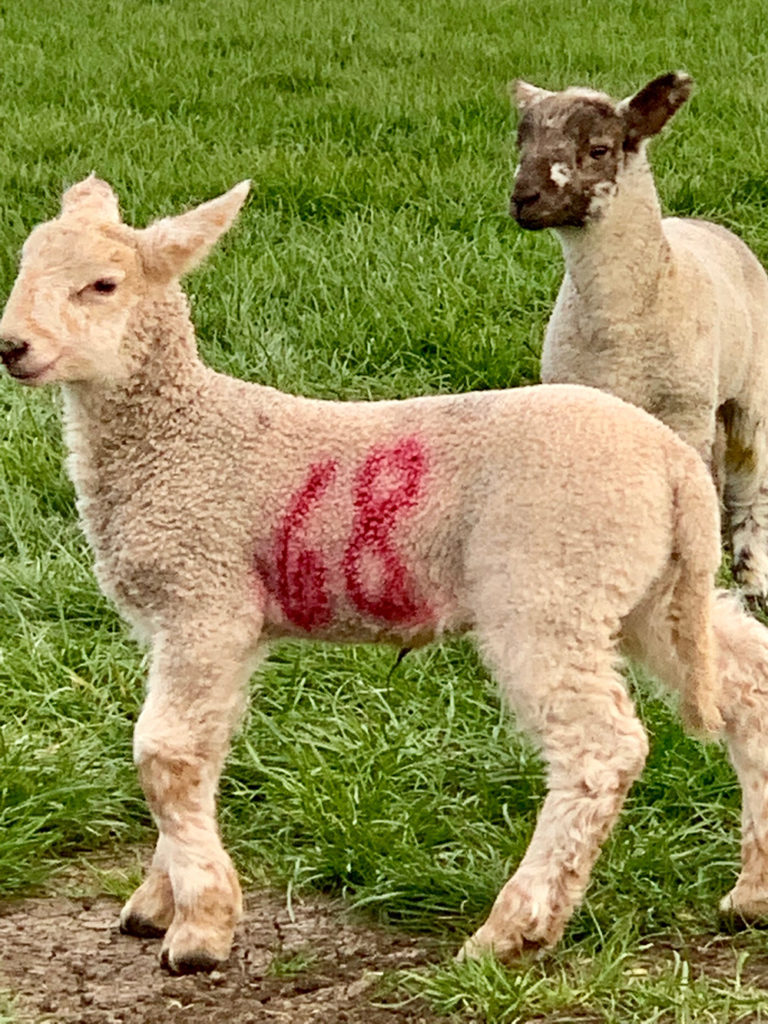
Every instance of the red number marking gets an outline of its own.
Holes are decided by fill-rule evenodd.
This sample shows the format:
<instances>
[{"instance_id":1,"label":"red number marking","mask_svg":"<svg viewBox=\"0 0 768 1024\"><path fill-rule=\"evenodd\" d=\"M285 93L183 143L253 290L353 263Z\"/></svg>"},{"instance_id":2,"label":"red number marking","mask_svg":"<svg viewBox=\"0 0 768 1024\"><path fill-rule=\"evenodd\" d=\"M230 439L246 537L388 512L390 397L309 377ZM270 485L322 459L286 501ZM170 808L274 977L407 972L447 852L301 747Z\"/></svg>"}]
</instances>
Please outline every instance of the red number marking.
<instances>
[{"instance_id":1,"label":"red number marking","mask_svg":"<svg viewBox=\"0 0 768 1024\"><path fill-rule=\"evenodd\" d=\"M332 616L332 607L326 584L327 571L320 551L307 547L305 537L309 519L313 511L336 476L337 463L334 459L312 466L306 483L293 497L275 538L274 562L276 569L275 590L283 612L290 621L307 631L327 624Z\"/></svg>"},{"instance_id":2,"label":"red number marking","mask_svg":"<svg viewBox=\"0 0 768 1024\"><path fill-rule=\"evenodd\" d=\"M407 438L391 448L381 448L373 450L356 475L354 500L355 512L350 539L342 563L348 594L359 610L389 622L407 623L429 618L430 610L416 595L407 568L402 564L390 537L398 519L417 504L425 468L425 457L421 446L415 438Z\"/></svg>"}]
</instances>

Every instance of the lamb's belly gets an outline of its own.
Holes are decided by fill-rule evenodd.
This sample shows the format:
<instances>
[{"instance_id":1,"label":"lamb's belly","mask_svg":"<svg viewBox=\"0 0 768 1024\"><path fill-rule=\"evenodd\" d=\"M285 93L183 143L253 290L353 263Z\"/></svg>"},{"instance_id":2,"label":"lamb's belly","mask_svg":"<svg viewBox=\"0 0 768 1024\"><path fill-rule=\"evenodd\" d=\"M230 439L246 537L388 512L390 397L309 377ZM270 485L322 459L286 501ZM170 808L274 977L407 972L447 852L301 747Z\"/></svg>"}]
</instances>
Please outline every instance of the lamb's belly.
<instances>
[{"instance_id":1,"label":"lamb's belly","mask_svg":"<svg viewBox=\"0 0 768 1024\"><path fill-rule=\"evenodd\" d=\"M424 573L416 572L399 560L395 551L387 551L386 556L358 558L347 552L338 564L324 563L318 558L299 558L276 565L257 560L258 600L263 609L265 634L274 637L300 637L337 642L386 642L415 646L425 644L445 632L466 629L465 616L446 587L427 580Z\"/></svg>"},{"instance_id":2,"label":"lamb's belly","mask_svg":"<svg viewBox=\"0 0 768 1024\"><path fill-rule=\"evenodd\" d=\"M264 639L302 639L343 644L356 643L383 643L410 648L424 646L448 632L462 632L462 629L453 629L450 623L434 621L409 624L383 623L351 617L347 618L339 616L324 624L305 628L280 616L268 618L263 629Z\"/></svg>"}]
</instances>

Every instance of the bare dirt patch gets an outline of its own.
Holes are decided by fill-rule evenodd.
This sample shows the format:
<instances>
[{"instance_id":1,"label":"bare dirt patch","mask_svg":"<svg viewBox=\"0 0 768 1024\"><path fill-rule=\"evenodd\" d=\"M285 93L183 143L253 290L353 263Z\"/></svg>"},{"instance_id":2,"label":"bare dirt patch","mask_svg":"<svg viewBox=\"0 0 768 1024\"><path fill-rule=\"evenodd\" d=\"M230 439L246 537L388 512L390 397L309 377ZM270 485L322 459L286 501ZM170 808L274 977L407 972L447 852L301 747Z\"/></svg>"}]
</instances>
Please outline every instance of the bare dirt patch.
<instances>
[{"instance_id":1,"label":"bare dirt patch","mask_svg":"<svg viewBox=\"0 0 768 1024\"><path fill-rule=\"evenodd\" d=\"M430 1024L438 1020L418 1001L401 1002L381 984L388 971L423 964L439 955L433 942L357 923L335 903L319 899L295 901L290 915L281 894L264 892L250 895L231 958L222 970L206 975L171 977L158 967L160 940L146 940L120 935L117 924L119 901L106 897L79 899L57 897L25 900L0 905L0 985L17 995L19 1019L37 1024L271 1024Z\"/></svg>"},{"instance_id":2,"label":"bare dirt patch","mask_svg":"<svg viewBox=\"0 0 768 1024\"><path fill-rule=\"evenodd\" d=\"M637 958L636 970L647 970L649 974L657 974L670 968L676 956L686 962L695 976L731 983L736 976L742 985L765 991L768 998L768 964L764 950L766 930L762 925L749 929L744 926L729 926L730 930L718 933L695 935L683 939L659 937Z\"/></svg>"}]
</instances>

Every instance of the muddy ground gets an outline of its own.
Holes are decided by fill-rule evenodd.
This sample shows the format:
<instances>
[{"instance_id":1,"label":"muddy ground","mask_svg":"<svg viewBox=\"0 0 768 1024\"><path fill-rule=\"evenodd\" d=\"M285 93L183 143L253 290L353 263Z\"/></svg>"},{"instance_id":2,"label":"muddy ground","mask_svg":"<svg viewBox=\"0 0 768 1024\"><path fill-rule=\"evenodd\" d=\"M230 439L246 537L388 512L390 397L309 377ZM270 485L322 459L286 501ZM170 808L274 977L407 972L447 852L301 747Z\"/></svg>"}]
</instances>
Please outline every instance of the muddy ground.
<instances>
[{"instance_id":1,"label":"muddy ground","mask_svg":"<svg viewBox=\"0 0 768 1024\"><path fill-rule=\"evenodd\" d=\"M117 925L119 901L106 897L79 899L59 897L22 900L0 906L0 986L16 994L19 1020L49 1024L311 1024L432 1024L437 1021L422 1003L386 989L386 973L439 959L439 952L429 939L418 939L356 922L337 905L321 899L295 901L289 916L284 894L264 892L249 895L231 959L222 970L206 975L172 977L158 968L159 940L146 940L120 935Z\"/></svg>"},{"instance_id":2,"label":"muddy ground","mask_svg":"<svg viewBox=\"0 0 768 1024\"><path fill-rule=\"evenodd\" d=\"M434 1016L423 1002L393 988L391 977L395 970L423 966L447 955L434 940L376 927L352 915L339 904L319 897L294 901L289 912L284 893L264 891L249 894L231 958L221 970L208 975L172 977L159 968L160 941L123 936L118 929L119 900L104 896L55 896L0 903L0 988L15 993L17 1018L25 1024L406 1024L447 1024L447 1018ZM736 935L713 934L682 944L657 939L638 960L635 970L651 975L667 969L676 956L688 962L692 974L730 981L739 972L743 983L765 991L768 1006L768 957L749 955ZM580 1006L573 1014L564 1011L545 1017L531 1017L527 1024L603 1024L604 1017ZM767 1018L759 1013L739 1020L758 1022Z\"/></svg>"}]
</instances>

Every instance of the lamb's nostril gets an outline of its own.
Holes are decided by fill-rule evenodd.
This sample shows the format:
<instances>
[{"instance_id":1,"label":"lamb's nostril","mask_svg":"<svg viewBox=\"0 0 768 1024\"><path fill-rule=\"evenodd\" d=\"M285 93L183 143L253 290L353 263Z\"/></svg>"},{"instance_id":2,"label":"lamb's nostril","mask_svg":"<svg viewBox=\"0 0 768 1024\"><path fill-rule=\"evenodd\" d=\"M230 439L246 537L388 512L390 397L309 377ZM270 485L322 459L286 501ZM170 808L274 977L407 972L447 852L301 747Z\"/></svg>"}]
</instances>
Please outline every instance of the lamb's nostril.
<instances>
[{"instance_id":1,"label":"lamb's nostril","mask_svg":"<svg viewBox=\"0 0 768 1024\"><path fill-rule=\"evenodd\" d=\"M539 191L516 191L512 195L511 200L511 204L516 210L520 210L532 205L540 199L541 195Z\"/></svg>"},{"instance_id":2,"label":"lamb's nostril","mask_svg":"<svg viewBox=\"0 0 768 1024\"><path fill-rule=\"evenodd\" d=\"M29 343L16 339L5 338L0 340L0 359L7 367L11 367L21 359L29 351Z\"/></svg>"}]
</instances>

